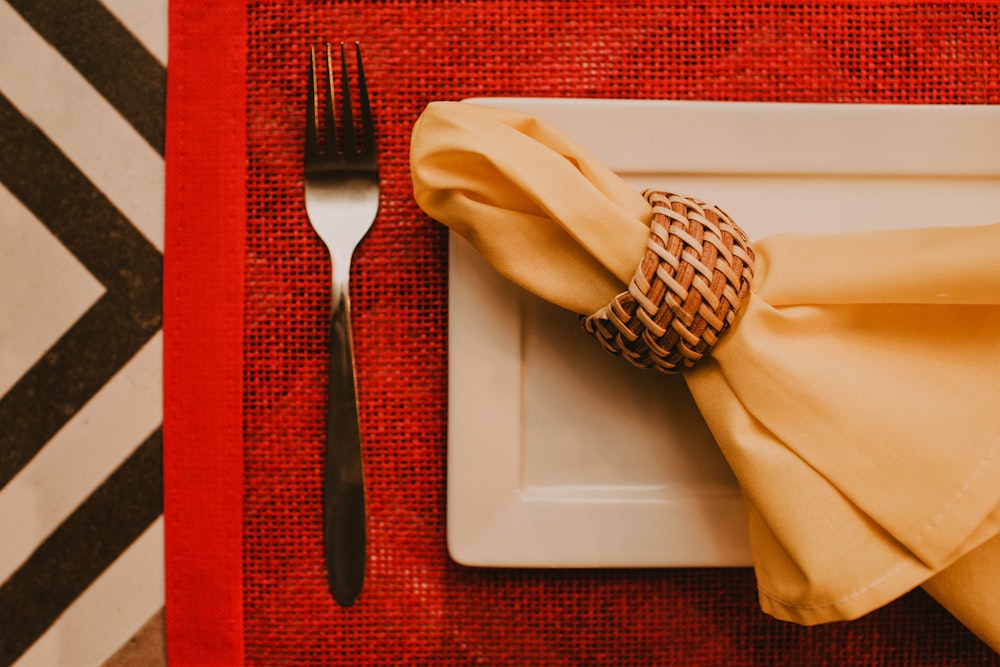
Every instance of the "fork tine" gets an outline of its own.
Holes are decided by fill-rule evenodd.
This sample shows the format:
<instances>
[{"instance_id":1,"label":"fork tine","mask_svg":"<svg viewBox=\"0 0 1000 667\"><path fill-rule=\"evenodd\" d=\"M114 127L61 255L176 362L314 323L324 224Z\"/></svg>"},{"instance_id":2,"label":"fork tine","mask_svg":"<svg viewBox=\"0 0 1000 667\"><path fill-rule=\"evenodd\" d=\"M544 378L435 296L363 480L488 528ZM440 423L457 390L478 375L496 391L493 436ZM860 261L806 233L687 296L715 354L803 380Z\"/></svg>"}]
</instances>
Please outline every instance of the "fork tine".
<instances>
[{"instance_id":1,"label":"fork tine","mask_svg":"<svg viewBox=\"0 0 1000 667\"><path fill-rule=\"evenodd\" d=\"M318 159L317 109L318 103L316 85L316 58L315 49L311 47L307 95L307 103L305 159L308 164Z\"/></svg>"},{"instance_id":2,"label":"fork tine","mask_svg":"<svg viewBox=\"0 0 1000 667\"><path fill-rule=\"evenodd\" d=\"M376 150L374 132L374 124L370 104L366 80L363 68L360 43L355 41L356 58L357 62L358 80L362 126L362 152L368 156L374 157Z\"/></svg>"},{"instance_id":3,"label":"fork tine","mask_svg":"<svg viewBox=\"0 0 1000 667\"><path fill-rule=\"evenodd\" d=\"M331 46L328 42L326 46L326 91L325 114L326 133L325 134L325 152L328 157L338 153L337 131L335 107L334 103L333 82L333 72L331 50Z\"/></svg>"},{"instance_id":4,"label":"fork tine","mask_svg":"<svg viewBox=\"0 0 1000 667\"><path fill-rule=\"evenodd\" d=\"M343 150L347 154L354 154L356 150L355 132L353 119L352 102L350 91L349 78L345 52L345 45L341 41L340 46L341 72L341 99L342 117L344 128L342 139Z\"/></svg>"},{"instance_id":5,"label":"fork tine","mask_svg":"<svg viewBox=\"0 0 1000 667\"><path fill-rule=\"evenodd\" d=\"M320 69L317 65L316 48L310 48L306 138L305 163L317 165L321 162L342 162L346 160L356 166L364 164L366 168L377 169L375 131L366 78L364 73L360 43L355 41L358 98L356 102L360 110L361 127L356 129L354 110L345 44L340 42L340 67L339 106L335 92L332 44L327 43L325 57L324 90L320 90ZM325 93L322 114L320 119L320 96ZM338 105L341 125L338 129Z\"/></svg>"}]
</instances>

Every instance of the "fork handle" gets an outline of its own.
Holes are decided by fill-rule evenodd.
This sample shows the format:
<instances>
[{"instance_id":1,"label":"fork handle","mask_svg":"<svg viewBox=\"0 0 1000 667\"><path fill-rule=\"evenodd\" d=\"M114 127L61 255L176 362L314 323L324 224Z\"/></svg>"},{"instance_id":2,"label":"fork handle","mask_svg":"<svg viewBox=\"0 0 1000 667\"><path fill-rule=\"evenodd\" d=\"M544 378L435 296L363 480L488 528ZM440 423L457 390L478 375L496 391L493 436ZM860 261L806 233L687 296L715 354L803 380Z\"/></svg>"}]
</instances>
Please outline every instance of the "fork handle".
<instances>
[{"instance_id":1,"label":"fork handle","mask_svg":"<svg viewBox=\"0 0 1000 667\"><path fill-rule=\"evenodd\" d=\"M334 298L330 331L330 351L324 498L324 544L328 583L333 597L342 606L351 606L360 594L365 572L367 536L364 478L351 327L350 304L347 287L345 285Z\"/></svg>"}]
</instances>

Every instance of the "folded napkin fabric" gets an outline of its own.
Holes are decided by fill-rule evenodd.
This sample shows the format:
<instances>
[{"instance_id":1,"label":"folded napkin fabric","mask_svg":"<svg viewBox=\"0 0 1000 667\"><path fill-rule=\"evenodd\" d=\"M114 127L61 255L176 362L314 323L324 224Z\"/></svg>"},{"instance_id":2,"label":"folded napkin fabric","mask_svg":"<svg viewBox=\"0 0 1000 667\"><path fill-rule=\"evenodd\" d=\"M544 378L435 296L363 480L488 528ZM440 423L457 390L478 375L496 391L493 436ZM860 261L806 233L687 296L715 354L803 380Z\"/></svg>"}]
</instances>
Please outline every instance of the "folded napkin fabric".
<instances>
[{"instance_id":1,"label":"folded napkin fabric","mask_svg":"<svg viewBox=\"0 0 1000 667\"><path fill-rule=\"evenodd\" d=\"M683 376L740 485L745 498L761 607L778 618L808 624L856 618L921 585L997 651L1000 647L1000 362L1000 225L931 227L837 234L782 234L750 241L755 260L750 291L735 321L706 356ZM574 143L543 122L521 113L462 103L436 102L426 108L412 131L411 164L416 201L427 213L467 238L499 272L527 290L581 315L593 315L626 289L649 244L652 207L645 198Z\"/></svg>"}]
</instances>

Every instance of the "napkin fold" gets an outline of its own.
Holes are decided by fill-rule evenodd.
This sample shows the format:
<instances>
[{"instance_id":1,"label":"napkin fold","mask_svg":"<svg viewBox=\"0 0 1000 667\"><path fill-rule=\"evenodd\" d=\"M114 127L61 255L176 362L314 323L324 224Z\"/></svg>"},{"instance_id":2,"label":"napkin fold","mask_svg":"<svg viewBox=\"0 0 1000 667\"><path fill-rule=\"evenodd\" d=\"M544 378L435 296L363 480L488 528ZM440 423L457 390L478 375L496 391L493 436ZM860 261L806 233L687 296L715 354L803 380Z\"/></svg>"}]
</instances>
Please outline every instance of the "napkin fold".
<instances>
[{"instance_id":1,"label":"napkin fold","mask_svg":"<svg viewBox=\"0 0 1000 667\"><path fill-rule=\"evenodd\" d=\"M746 503L760 604L767 613L804 625L857 618L920 585L995 649L1000 651L1000 409L1000 264L993 255L1000 246L1000 224L976 227L918 228L838 234L783 234L750 241L757 258L751 293L736 323L684 379L742 488ZM427 214L466 237L501 274L540 297L580 314L593 314L626 288L648 244L651 207L642 196L577 145L540 120L516 112L462 103L432 102L412 129L411 166L416 201Z\"/></svg>"}]
</instances>

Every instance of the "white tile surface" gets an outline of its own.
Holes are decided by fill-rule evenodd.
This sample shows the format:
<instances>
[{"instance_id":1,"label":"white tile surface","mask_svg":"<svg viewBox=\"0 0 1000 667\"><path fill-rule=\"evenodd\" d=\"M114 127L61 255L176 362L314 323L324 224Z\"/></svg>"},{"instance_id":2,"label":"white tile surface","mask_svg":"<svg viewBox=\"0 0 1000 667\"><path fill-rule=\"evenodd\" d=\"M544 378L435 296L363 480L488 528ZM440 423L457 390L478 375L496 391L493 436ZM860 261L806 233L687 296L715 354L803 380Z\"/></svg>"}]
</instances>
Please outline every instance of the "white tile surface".
<instances>
[{"instance_id":1,"label":"white tile surface","mask_svg":"<svg viewBox=\"0 0 1000 667\"><path fill-rule=\"evenodd\" d=\"M0 2L0 26L4 27L0 44L0 89L13 104L44 131L99 189L104 192L157 249L163 250L164 216L164 160L74 68L5 2Z\"/></svg>"},{"instance_id":2,"label":"white tile surface","mask_svg":"<svg viewBox=\"0 0 1000 667\"><path fill-rule=\"evenodd\" d=\"M5 580L30 556L34 548L54 530L134 451L136 444L146 439L162 422L162 334L157 334L71 421L52 438L41 452L11 480L0 496L0 534L5 536L0 555L0 581Z\"/></svg>"},{"instance_id":3,"label":"white tile surface","mask_svg":"<svg viewBox=\"0 0 1000 667\"><path fill-rule=\"evenodd\" d=\"M163 519L160 518L99 578L63 614L16 663L17 667L99 667L134 635L163 605L164 596L163 563Z\"/></svg>"},{"instance_id":4,"label":"white tile surface","mask_svg":"<svg viewBox=\"0 0 1000 667\"><path fill-rule=\"evenodd\" d=\"M0 183L0 397L4 394L106 290L55 237Z\"/></svg>"}]
</instances>

